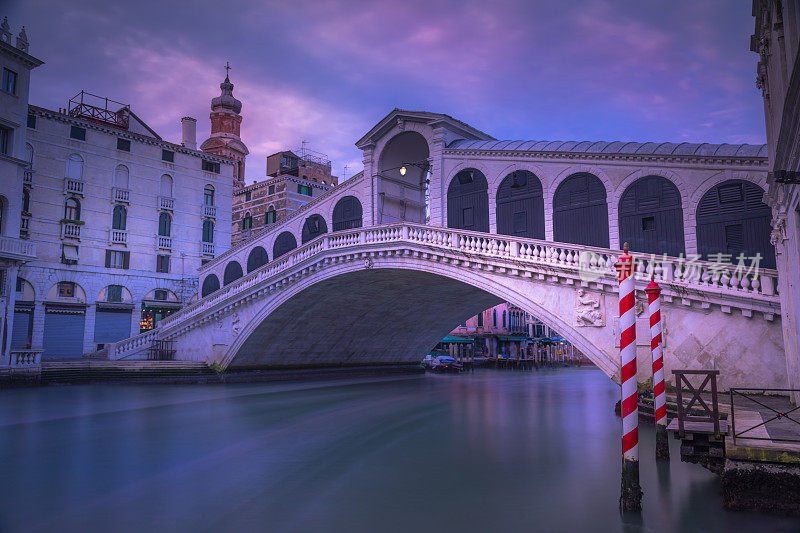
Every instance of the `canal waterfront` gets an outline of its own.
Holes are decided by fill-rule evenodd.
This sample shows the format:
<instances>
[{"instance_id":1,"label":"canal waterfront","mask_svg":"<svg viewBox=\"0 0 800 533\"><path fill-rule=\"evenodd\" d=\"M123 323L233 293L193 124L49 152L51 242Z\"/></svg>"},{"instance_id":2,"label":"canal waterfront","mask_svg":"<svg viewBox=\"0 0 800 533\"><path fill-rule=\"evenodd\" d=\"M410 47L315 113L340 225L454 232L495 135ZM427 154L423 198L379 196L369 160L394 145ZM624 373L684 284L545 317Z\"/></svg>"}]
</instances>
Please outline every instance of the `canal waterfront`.
<instances>
[{"instance_id":1,"label":"canal waterfront","mask_svg":"<svg viewBox=\"0 0 800 533\"><path fill-rule=\"evenodd\" d=\"M699 466L680 463L676 440L671 440L673 462L657 469L653 461L654 433L652 426L642 426L640 450L644 510L641 523L624 524L617 510L620 463L620 421L612 410L620 389L595 368L572 368L525 373L480 370L468 375L434 375L293 383L217 385L96 385L19 389L0 392L2 503L0 507L0 531L310 531L386 532L483 531L799 531L800 519L723 511L717 477Z\"/></svg>"}]
</instances>

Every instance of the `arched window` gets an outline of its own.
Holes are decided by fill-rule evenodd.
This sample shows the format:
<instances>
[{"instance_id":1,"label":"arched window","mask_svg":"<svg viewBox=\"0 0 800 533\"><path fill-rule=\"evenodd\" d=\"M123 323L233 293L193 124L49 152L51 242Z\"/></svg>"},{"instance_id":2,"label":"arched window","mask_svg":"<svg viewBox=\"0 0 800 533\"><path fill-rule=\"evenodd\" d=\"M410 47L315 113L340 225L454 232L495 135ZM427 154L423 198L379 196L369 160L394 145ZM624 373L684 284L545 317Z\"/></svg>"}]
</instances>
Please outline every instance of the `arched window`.
<instances>
[{"instance_id":1,"label":"arched window","mask_svg":"<svg viewBox=\"0 0 800 533\"><path fill-rule=\"evenodd\" d=\"M202 237L203 242L208 243L214 243L214 222L210 220L206 220L203 222Z\"/></svg>"},{"instance_id":2,"label":"arched window","mask_svg":"<svg viewBox=\"0 0 800 533\"><path fill-rule=\"evenodd\" d=\"M590 173L579 173L567 177L558 187L554 196L554 241L606 248L609 248L608 210L605 187L600 179Z\"/></svg>"},{"instance_id":3,"label":"arched window","mask_svg":"<svg viewBox=\"0 0 800 533\"><path fill-rule=\"evenodd\" d=\"M80 202L76 198L70 197L65 202L64 219L71 220L75 221L80 220L81 211L80 206Z\"/></svg>"},{"instance_id":4,"label":"arched window","mask_svg":"<svg viewBox=\"0 0 800 533\"><path fill-rule=\"evenodd\" d=\"M215 198L215 191L213 185L206 185L204 189L204 205L209 206L214 206Z\"/></svg>"},{"instance_id":5,"label":"arched window","mask_svg":"<svg viewBox=\"0 0 800 533\"><path fill-rule=\"evenodd\" d=\"M163 212L159 216L158 235L161 236L167 237L171 236L171 217L169 213Z\"/></svg>"},{"instance_id":6,"label":"arched window","mask_svg":"<svg viewBox=\"0 0 800 533\"><path fill-rule=\"evenodd\" d=\"M511 173L504 178L497 191L497 230L498 234L539 239L544 239L545 235L543 189L540 181L537 176L527 170L519 170Z\"/></svg>"},{"instance_id":7,"label":"arched window","mask_svg":"<svg viewBox=\"0 0 800 533\"><path fill-rule=\"evenodd\" d=\"M632 251L661 255L665 254L676 257L685 252L683 224L683 215L679 190L672 182L662 176L648 176L639 179L626 188L621 197L619 207L620 243L628 242Z\"/></svg>"},{"instance_id":8,"label":"arched window","mask_svg":"<svg viewBox=\"0 0 800 533\"><path fill-rule=\"evenodd\" d=\"M123 189L127 189L129 185L129 169L124 165L118 165L115 170L114 175L114 186Z\"/></svg>"},{"instance_id":9,"label":"arched window","mask_svg":"<svg viewBox=\"0 0 800 533\"><path fill-rule=\"evenodd\" d=\"M226 266L225 271L224 269L223 285L226 285L242 277L243 273L241 266L237 261L230 261Z\"/></svg>"},{"instance_id":10,"label":"arched window","mask_svg":"<svg viewBox=\"0 0 800 533\"><path fill-rule=\"evenodd\" d=\"M297 247L297 243L296 239L292 233L287 231L280 234L276 239L273 246L273 260L290 251Z\"/></svg>"},{"instance_id":11,"label":"arched window","mask_svg":"<svg viewBox=\"0 0 800 533\"><path fill-rule=\"evenodd\" d=\"M25 148L25 153L26 161L31 165L29 166L33 167L34 157L34 153L32 145L28 143L26 143Z\"/></svg>"},{"instance_id":12,"label":"arched window","mask_svg":"<svg viewBox=\"0 0 800 533\"><path fill-rule=\"evenodd\" d=\"M84 160L79 154L73 154L68 157L67 162L66 177L72 179L78 180L82 179L83 173L83 166Z\"/></svg>"},{"instance_id":13,"label":"arched window","mask_svg":"<svg viewBox=\"0 0 800 533\"><path fill-rule=\"evenodd\" d=\"M30 214L30 191L26 186L23 190L23 197L22 212L26 214Z\"/></svg>"},{"instance_id":14,"label":"arched window","mask_svg":"<svg viewBox=\"0 0 800 533\"><path fill-rule=\"evenodd\" d=\"M210 274L204 279L202 287L201 296L204 297L216 291L220 288L219 280L215 274Z\"/></svg>"},{"instance_id":15,"label":"arched window","mask_svg":"<svg viewBox=\"0 0 800 533\"><path fill-rule=\"evenodd\" d=\"M493 322L493 327L496 328L497 326L497 310L495 309L492 310Z\"/></svg>"},{"instance_id":16,"label":"arched window","mask_svg":"<svg viewBox=\"0 0 800 533\"><path fill-rule=\"evenodd\" d=\"M116 205L113 210L112 221L112 228L118 230L126 230L126 223L127 213L125 207L121 205Z\"/></svg>"},{"instance_id":17,"label":"arched window","mask_svg":"<svg viewBox=\"0 0 800 533\"><path fill-rule=\"evenodd\" d=\"M447 208L447 225L451 228L464 229L483 232L489 232L488 184L484 175L477 169L470 168L461 171L452 179L448 187Z\"/></svg>"},{"instance_id":18,"label":"arched window","mask_svg":"<svg viewBox=\"0 0 800 533\"><path fill-rule=\"evenodd\" d=\"M160 188L160 195L162 196L171 198L173 195L173 179L167 174L161 175Z\"/></svg>"},{"instance_id":19,"label":"arched window","mask_svg":"<svg viewBox=\"0 0 800 533\"><path fill-rule=\"evenodd\" d=\"M248 256L247 263L247 271L248 273L268 263L269 259L266 251L262 246L257 246L253 248Z\"/></svg>"},{"instance_id":20,"label":"arched window","mask_svg":"<svg viewBox=\"0 0 800 533\"><path fill-rule=\"evenodd\" d=\"M351 196L343 196L336 204L333 211L333 219L332 223L333 231L338 231L362 227L362 206L358 198Z\"/></svg>"},{"instance_id":21,"label":"arched window","mask_svg":"<svg viewBox=\"0 0 800 533\"><path fill-rule=\"evenodd\" d=\"M505 328L506 328L506 311L503 311L502 316L502 327Z\"/></svg>"},{"instance_id":22,"label":"arched window","mask_svg":"<svg viewBox=\"0 0 800 533\"><path fill-rule=\"evenodd\" d=\"M253 220L251 215L250 212L247 212L242 220L242 230L249 230L252 228Z\"/></svg>"},{"instance_id":23,"label":"arched window","mask_svg":"<svg viewBox=\"0 0 800 533\"><path fill-rule=\"evenodd\" d=\"M274 207L275 206L269 206L267 213L266 211L265 220L265 224L268 224L276 222L277 218L277 213Z\"/></svg>"},{"instance_id":24,"label":"arched window","mask_svg":"<svg viewBox=\"0 0 800 533\"><path fill-rule=\"evenodd\" d=\"M327 225L323 217L317 214L308 217L305 222L302 229L302 243L305 243L327 232Z\"/></svg>"},{"instance_id":25,"label":"arched window","mask_svg":"<svg viewBox=\"0 0 800 533\"><path fill-rule=\"evenodd\" d=\"M483 316L483 312L482 312L477 315L477 327L483 327L484 325Z\"/></svg>"}]
</instances>

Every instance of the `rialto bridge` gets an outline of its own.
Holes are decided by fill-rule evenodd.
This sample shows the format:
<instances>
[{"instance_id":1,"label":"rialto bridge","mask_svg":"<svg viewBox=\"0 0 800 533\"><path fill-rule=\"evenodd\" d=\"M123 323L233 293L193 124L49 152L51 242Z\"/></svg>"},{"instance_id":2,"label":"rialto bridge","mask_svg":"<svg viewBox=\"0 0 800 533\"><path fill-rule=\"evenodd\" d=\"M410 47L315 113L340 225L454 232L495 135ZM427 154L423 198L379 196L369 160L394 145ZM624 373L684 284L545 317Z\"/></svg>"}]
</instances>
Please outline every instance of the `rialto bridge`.
<instances>
[{"instance_id":1,"label":"rialto bridge","mask_svg":"<svg viewBox=\"0 0 800 533\"><path fill-rule=\"evenodd\" d=\"M789 383L783 344L774 251L770 242L771 209L762 202L767 164L764 146L742 145L499 141L447 115L394 110L355 144L363 151L364 171L331 190L207 264L200 271L201 298L160 323L156 329L108 347L110 359L142 358L154 340L174 340L178 359L216 362L225 367L361 364L417 361L457 324L500 301L510 301L560 332L611 377L618 375L617 289L613 267L621 242L627 241L642 261L641 289L652 274L663 285L666 368L719 368L723 386L786 387ZM645 305L640 306L638 337L641 378L646 379L649 366L649 336ZM762 257L758 270L735 265L738 255ZM720 264L720 253L733 258L733 264Z\"/></svg>"}]
</instances>

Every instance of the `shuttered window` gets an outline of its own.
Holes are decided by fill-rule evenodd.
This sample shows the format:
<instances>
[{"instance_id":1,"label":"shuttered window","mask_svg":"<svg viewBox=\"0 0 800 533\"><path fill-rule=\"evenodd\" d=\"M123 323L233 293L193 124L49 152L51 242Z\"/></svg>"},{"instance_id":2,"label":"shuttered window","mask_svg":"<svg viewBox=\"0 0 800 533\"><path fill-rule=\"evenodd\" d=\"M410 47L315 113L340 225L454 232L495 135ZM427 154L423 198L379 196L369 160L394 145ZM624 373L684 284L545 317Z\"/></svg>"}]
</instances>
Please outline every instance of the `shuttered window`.
<instances>
[{"instance_id":1,"label":"shuttered window","mask_svg":"<svg viewBox=\"0 0 800 533\"><path fill-rule=\"evenodd\" d=\"M43 358L81 358L83 351L85 316L83 312L70 312L66 313L48 310L45 315L43 343Z\"/></svg>"},{"instance_id":2,"label":"shuttered window","mask_svg":"<svg viewBox=\"0 0 800 533\"><path fill-rule=\"evenodd\" d=\"M129 269L129 263L130 251L106 250L105 265L108 268Z\"/></svg>"},{"instance_id":3,"label":"shuttered window","mask_svg":"<svg viewBox=\"0 0 800 533\"><path fill-rule=\"evenodd\" d=\"M132 316L132 311L129 309L97 309L95 317L94 342L101 344L116 342L130 337Z\"/></svg>"},{"instance_id":4,"label":"shuttered window","mask_svg":"<svg viewBox=\"0 0 800 533\"><path fill-rule=\"evenodd\" d=\"M11 349L23 349L30 348L31 344L31 325L33 316L32 312L27 310L25 311L15 310L14 314L11 344Z\"/></svg>"},{"instance_id":5,"label":"shuttered window","mask_svg":"<svg viewBox=\"0 0 800 533\"><path fill-rule=\"evenodd\" d=\"M170 255L157 255L156 272L161 273L169 273L170 269L169 265L170 265Z\"/></svg>"},{"instance_id":6,"label":"shuttered window","mask_svg":"<svg viewBox=\"0 0 800 533\"><path fill-rule=\"evenodd\" d=\"M122 302L122 285L109 285L107 289L107 295L106 300L109 302Z\"/></svg>"}]
</instances>

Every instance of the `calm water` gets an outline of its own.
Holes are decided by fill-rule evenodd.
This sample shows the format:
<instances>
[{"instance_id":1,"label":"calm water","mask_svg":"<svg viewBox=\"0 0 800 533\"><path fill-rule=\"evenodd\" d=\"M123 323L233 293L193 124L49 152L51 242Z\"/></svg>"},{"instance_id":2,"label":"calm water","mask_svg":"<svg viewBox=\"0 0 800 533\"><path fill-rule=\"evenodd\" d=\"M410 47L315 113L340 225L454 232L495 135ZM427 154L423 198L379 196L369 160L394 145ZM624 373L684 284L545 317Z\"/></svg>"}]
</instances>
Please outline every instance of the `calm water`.
<instances>
[{"instance_id":1,"label":"calm water","mask_svg":"<svg viewBox=\"0 0 800 533\"><path fill-rule=\"evenodd\" d=\"M0 393L0 460L0 531L345 531L349 532L440 531L799 531L800 520L722 511L717 478L702 468L676 461L658 470L653 462L653 428L643 427L641 448L644 507L642 523L624 525L618 513L620 420L612 412L619 389L596 369L569 369L531 373L482 371L463 376L431 376L290 384L251 384L196 386L82 386L11 390ZM673 459L679 454L673 440Z\"/></svg>"}]
</instances>

